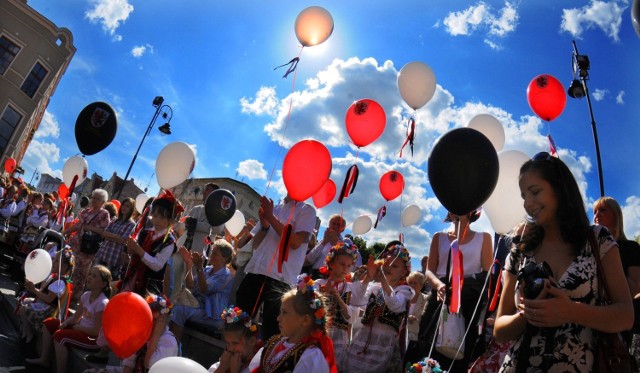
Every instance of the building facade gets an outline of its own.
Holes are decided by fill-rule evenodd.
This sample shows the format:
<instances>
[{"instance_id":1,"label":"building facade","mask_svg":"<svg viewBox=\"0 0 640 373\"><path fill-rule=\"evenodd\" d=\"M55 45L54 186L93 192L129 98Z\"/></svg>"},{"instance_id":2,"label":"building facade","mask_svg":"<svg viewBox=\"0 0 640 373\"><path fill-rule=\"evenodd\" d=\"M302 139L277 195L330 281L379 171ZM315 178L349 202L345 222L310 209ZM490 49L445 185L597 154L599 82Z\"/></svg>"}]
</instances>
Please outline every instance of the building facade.
<instances>
[{"instance_id":1,"label":"building facade","mask_svg":"<svg viewBox=\"0 0 640 373\"><path fill-rule=\"evenodd\" d=\"M188 179L173 189L174 194L183 205L187 213L194 206L203 204L203 194L204 186L208 183L214 183L220 186L220 188L229 190L236 197L236 209L242 212L246 221L253 218L255 222L259 222L260 195L250 186L242 182L229 178L200 178L198 179Z\"/></svg>"},{"instance_id":2,"label":"building facade","mask_svg":"<svg viewBox=\"0 0 640 373\"><path fill-rule=\"evenodd\" d=\"M20 164L28 146L40 124L51 97L77 49L73 46L73 34L66 28L57 26L30 7L25 0L1 0L0 5L0 164L4 164L6 159L13 158Z\"/></svg>"}]
</instances>

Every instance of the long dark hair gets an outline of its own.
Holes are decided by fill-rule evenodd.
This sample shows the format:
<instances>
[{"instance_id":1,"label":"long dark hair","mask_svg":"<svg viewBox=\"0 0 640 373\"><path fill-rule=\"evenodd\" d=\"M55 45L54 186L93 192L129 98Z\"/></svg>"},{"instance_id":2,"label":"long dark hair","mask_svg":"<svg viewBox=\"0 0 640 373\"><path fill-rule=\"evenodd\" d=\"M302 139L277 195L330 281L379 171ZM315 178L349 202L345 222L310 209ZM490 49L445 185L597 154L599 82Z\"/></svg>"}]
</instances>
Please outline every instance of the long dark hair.
<instances>
[{"instance_id":1,"label":"long dark hair","mask_svg":"<svg viewBox=\"0 0 640 373\"><path fill-rule=\"evenodd\" d=\"M130 220L132 215L135 210L135 201L131 198L125 198L119 203L121 203L121 207L127 202L129 203L131 207L129 213L127 214L126 215L122 213L121 208L119 209L118 213L118 217L117 219L123 222L126 222Z\"/></svg>"},{"instance_id":2,"label":"long dark hair","mask_svg":"<svg viewBox=\"0 0 640 373\"><path fill-rule=\"evenodd\" d=\"M556 219L559 226L562 239L573 246L573 251L574 255L578 255L587 243L587 235L590 224L580 190L574 176L564 162L559 159L543 152L539 153L530 160L524 163L520 169L520 179L525 172L535 172L552 186L557 200L557 204ZM542 239L544 232L540 226L534 225L533 229L538 230L542 230L542 234L534 234Z\"/></svg>"}]
</instances>

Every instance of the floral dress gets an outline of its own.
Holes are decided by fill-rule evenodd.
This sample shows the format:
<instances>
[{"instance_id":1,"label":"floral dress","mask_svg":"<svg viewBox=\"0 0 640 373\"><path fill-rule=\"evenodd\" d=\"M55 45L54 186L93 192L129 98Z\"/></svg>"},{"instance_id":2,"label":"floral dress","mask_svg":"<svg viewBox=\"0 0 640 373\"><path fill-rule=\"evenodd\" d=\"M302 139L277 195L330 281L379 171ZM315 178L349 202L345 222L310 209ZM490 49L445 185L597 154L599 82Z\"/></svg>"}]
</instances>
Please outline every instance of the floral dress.
<instances>
[{"instance_id":1,"label":"floral dress","mask_svg":"<svg viewBox=\"0 0 640 373\"><path fill-rule=\"evenodd\" d=\"M531 338L529 360L527 364L527 372L591 372L594 361L593 350L595 346L592 337L593 333L591 328L573 323L568 323L555 328L537 329ZM590 305L597 305L598 281L596 264L588 239L586 245L569 266L563 275L557 281L557 287L567 290L570 300ZM507 259L504 269L515 275L529 261L535 262L535 258L525 256L523 252L513 249ZM600 226L593 226L592 230L595 234L602 258L616 243L607 229ZM502 365L500 372L515 372L523 335L521 335L509 350ZM549 355L545 357L545 347L548 343L552 344L548 348ZM516 290L520 284L516 283ZM516 292L516 305L518 296Z\"/></svg>"}]
</instances>

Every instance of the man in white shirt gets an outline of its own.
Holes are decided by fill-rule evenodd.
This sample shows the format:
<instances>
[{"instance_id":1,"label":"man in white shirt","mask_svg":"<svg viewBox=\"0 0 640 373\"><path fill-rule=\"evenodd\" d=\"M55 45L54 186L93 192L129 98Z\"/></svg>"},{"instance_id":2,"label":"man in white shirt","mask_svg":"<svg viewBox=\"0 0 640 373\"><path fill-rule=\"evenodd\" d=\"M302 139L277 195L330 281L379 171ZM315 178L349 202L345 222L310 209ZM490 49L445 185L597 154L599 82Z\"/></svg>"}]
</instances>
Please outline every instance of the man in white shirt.
<instances>
[{"instance_id":1,"label":"man in white shirt","mask_svg":"<svg viewBox=\"0 0 640 373\"><path fill-rule=\"evenodd\" d=\"M237 306L254 316L261 303L263 306L262 336L265 341L272 336L279 333L277 318L280 311L281 302L280 297L291 288L300 272L305 258L306 250L306 243L315 227L316 211L312 206L303 202L292 201L288 196L275 207L273 200L261 196L260 220L249 235L247 235L239 242L238 247L243 247L250 239L254 252L245 269L246 275L239 287L236 296ZM292 228L287 247L287 260L282 263L282 272L278 271L281 260L279 249L281 238L287 224L291 224Z\"/></svg>"},{"instance_id":2,"label":"man in white shirt","mask_svg":"<svg viewBox=\"0 0 640 373\"><path fill-rule=\"evenodd\" d=\"M328 228L324 231L323 239L305 256L305 265L311 266L311 274L312 278L317 279L320 277L319 269L326 265L325 259L330 249L339 241L343 240L341 234L344 230L346 226L345 220L339 214L335 214L330 217Z\"/></svg>"}]
</instances>

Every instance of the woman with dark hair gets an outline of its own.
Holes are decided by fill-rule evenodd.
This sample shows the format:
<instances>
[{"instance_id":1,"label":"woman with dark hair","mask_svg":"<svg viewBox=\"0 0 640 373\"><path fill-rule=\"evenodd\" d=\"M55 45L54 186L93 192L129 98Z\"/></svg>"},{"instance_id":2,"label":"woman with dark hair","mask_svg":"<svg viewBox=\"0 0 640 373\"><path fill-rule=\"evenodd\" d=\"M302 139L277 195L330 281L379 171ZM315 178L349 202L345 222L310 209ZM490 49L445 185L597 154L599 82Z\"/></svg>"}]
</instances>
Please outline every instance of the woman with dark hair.
<instances>
[{"instance_id":1,"label":"woman with dark hair","mask_svg":"<svg viewBox=\"0 0 640 373\"><path fill-rule=\"evenodd\" d=\"M630 292L623 273L618 246L606 228L598 226L590 227L579 188L570 170L561 160L546 153L539 153L520 168L519 184L525 209L531 220L517 247L512 249L505 264L504 285L494 329L495 342L514 341L502 365L501 372L530 371L571 371L588 372L594 370L595 330L610 333L631 329L633 314ZM611 300L609 305L599 305L597 266L594 249L600 254L602 270L607 281L605 288ZM543 278L549 275L537 295L536 278ZM532 265L536 266L534 272L530 271Z\"/></svg>"},{"instance_id":2,"label":"woman with dark hair","mask_svg":"<svg viewBox=\"0 0 640 373\"><path fill-rule=\"evenodd\" d=\"M164 294L163 283L167 260L176 251L175 240L171 227L174 221L185 209L170 191L166 191L159 197L154 199L151 205L150 212L152 229L143 229L138 235L137 240L133 238L128 238L125 244L131 260L123 279L121 291L133 291L143 296L147 292L155 294Z\"/></svg>"},{"instance_id":3,"label":"woman with dark hair","mask_svg":"<svg viewBox=\"0 0 640 373\"><path fill-rule=\"evenodd\" d=\"M109 268L114 279L119 279L127 256L125 245L126 241L134 230L135 224L131 218L134 208L135 201L130 198L126 198L121 201L120 208L116 218L112 220L108 226L104 229L99 229L91 227L86 228L103 236L105 240L101 245L94 259L94 264L101 264Z\"/></svg>"}]
</instances>

